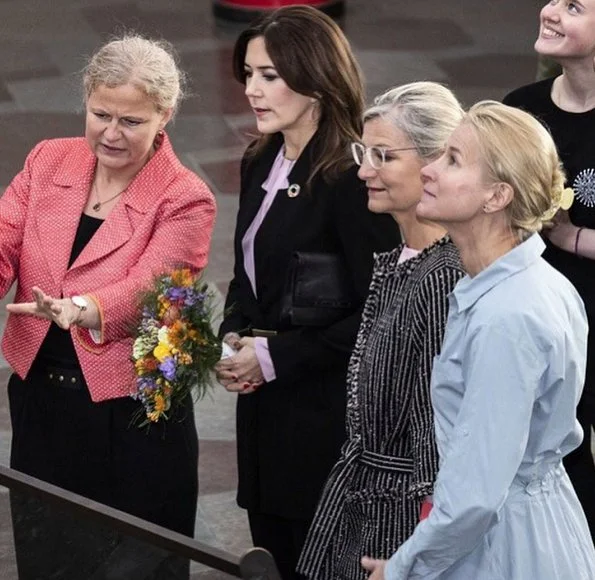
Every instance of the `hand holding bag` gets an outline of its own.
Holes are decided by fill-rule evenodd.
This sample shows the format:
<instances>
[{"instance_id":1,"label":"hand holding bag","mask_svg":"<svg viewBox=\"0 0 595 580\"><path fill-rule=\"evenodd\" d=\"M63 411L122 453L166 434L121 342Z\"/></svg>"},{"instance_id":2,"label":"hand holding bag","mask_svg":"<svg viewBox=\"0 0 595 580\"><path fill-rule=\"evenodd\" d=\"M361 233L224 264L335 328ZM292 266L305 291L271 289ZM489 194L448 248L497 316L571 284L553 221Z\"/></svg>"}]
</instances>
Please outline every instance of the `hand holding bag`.
<instances>
[{"instance_id":1,"label":"hand holding bag","mask_svg":"<svg viewBox=\"0 0 595 580\"><path fill-rule=\"evenodd\" d=\"M327 326L349 315L357 309L359 302L354 290L342 256L333 253L303 252L294 252L289 268L281 308L280 320L282 325L305 326Z\"/></svg>"}]
</instances>

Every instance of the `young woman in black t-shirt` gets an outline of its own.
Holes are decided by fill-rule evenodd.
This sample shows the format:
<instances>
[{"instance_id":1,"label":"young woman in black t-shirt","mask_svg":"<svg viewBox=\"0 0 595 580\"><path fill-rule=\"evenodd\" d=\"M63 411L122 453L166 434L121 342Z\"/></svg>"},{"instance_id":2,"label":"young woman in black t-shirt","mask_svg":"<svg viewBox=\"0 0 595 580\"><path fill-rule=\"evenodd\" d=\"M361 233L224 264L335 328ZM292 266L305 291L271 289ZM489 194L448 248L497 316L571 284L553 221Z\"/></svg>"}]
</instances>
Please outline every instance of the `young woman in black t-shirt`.
<instances>
[{"instance_id":1,"label":"young woman in black t-shirt","mask_svg":"<svg viewBox=\"0 0 595 580\"><path fill-rule=\"evenodd\" d=\"M569 211L558 211L552 228L545 232L548 242L545 258L573 282L585 303L591 329L595 328L595 0L582 0L578 3L567 0L552 0L541 10L539 35L534 46L538 53L556 61L562 66L562 75L516 89L503 99L506 104L521 108L533 114L548 126L556 143L567 177L567 185L574 190L575 200ZM595 468L591 449L591 430L595 423L595 330L589 336L587 374L584 391L577 410L578 418L585 432L584 443L564 460L566 467L588 518L592 536L595 537Z\"/></svg>"}]
</instances>

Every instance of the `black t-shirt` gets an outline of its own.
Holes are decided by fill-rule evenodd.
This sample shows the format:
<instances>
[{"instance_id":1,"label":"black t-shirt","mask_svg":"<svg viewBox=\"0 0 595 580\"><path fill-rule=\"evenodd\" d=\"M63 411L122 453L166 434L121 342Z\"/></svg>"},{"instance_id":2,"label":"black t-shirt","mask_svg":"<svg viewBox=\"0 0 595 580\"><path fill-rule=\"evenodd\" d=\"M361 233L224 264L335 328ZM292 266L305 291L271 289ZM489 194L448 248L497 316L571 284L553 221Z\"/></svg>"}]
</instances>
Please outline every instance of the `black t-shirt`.
<instances>
[{"instance_id":1,"label":"black t-shirt","mask_svg":"<svg viewBox=\"0 0 595 580\"><path fill-rule=\"evenodd\" d=\"M555 142L567 176L567 186L572 187L575 193L574 202L568 213L574 225L595 229L595 109L582 113L571 113L558 108L551 99L551 91L554 79L550 78L512 91L502 100L505 104L522 109L532 114L544 123L549 129ZM595 260L579 257L574 254L560 249L549 243L543 257L567 277L575 286L585 302L591 325L595 320ZM595 339L590 339L590 347L595 346Z\"/></svg>"},{"instance_id":2,"label":"black t-shirt","mask_svg":"<svg viewBox=\"0 0 595 580\"><path fill-rule=\"evenodd\" d=\"M70 331L64 330L52 323L38 352L36 359L36 363L43 366L47 365L66 368L77 368L79 365L78 360ZM75 236L68 265L70 267L99 228L104 220L82 214Z\"/></svg>"}]
</instances>

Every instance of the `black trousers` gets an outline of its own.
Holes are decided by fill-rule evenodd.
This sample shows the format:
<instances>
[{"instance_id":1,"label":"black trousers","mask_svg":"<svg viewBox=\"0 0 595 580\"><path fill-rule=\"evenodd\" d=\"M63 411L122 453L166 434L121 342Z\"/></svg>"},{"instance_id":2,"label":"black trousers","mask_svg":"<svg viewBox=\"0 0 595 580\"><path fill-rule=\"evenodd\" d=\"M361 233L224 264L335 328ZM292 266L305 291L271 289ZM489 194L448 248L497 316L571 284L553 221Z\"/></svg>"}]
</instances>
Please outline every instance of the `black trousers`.
<instances>
[{"instance_id":1,"label":"black trousers","mask_svg":"<svg viewBox=\"0 0 595 580\"><path fill-rule=\"evenodd\" d=\"M140 403L126 397L93 404L85 384L78 389L60 387L44 378L44 374L36 370L24 381L14 374L10 379L8 389L12 428L11 467L45 481L188 536L193 536L198 492L197 464L198 460L198 444L190 396L178 416L141 430L130 422ZM22 493L11 494L11 506L20 580L59 578L65 580L70 578L184 580L189 577L189 563L174 556L73 517Z\"/></svg>"},{"instance_id":2,"label":"black trousers","mask_svg":"<svg viewBox=\"0 0 595 580\"><path fill-rule=\"evenodd\" d=\"M296 572L297 562L305 541L312 520L295 520L273 515L258 513L248 509L249 524L254 545L268 550L273 556L283 580L297 580L306 578Z\"/></svg>"},{"instance_id":3,"label":"black trousers","mask_svg":"<svg viewBox=\"0 0 595 580\"><path fill-rule=\"evenodd\" d=\"M592 537L595 542L595 464L591 448L591 432L595 425L595 389L589 389L584 392L577 409L577 418L584 431L584 439L580 446L564 459L564 464L586 515Z\"/></svg>"}]
</instances>

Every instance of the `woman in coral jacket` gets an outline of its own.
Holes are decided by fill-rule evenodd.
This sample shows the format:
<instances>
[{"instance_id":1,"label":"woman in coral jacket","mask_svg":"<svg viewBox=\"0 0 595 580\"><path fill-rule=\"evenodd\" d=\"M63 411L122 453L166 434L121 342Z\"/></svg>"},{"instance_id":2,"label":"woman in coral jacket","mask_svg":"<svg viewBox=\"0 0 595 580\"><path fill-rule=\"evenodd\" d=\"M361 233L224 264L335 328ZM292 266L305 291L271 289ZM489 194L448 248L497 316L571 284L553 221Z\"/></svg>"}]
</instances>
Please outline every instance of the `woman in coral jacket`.
<instances>
[{"instance_id":1,"label":"woman in coral jacket","mask_svg":"<svg viewBox=\"0 0 595 580\"><path fill-rule=\"evenodd\" d=\"M84 76L86 111L85 138L47 140L37 145L0 200L0 291L3 296L16 280L17 286L3 342L3 353L14 371L8 384L12 430L11 467L53 484L190 536L193 532L198 485L197 476L198 446L190 397L178 417L152 427L148 433L129 424L140 403L128 397L134 377L131 330L136 317L139 293L150 285L156 274L181 263L200 271L206 264L215 211L214 196L202 180L180 164L164 131L181 97L181 75L168 45L130 35L104 45L89 61ZM50 563L31 557L28 529L19 529L20 500L12 498L20 577L34 577L37 565L48 578ZM61 530L46 529L53 561L59 561ZM89 577L82 547L74 578ZM70 550L69 559L77 558L76 550Z\"/></svg>"}]
</instances>

